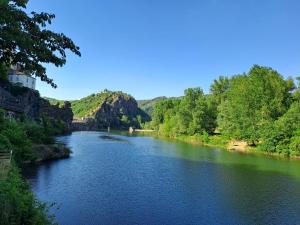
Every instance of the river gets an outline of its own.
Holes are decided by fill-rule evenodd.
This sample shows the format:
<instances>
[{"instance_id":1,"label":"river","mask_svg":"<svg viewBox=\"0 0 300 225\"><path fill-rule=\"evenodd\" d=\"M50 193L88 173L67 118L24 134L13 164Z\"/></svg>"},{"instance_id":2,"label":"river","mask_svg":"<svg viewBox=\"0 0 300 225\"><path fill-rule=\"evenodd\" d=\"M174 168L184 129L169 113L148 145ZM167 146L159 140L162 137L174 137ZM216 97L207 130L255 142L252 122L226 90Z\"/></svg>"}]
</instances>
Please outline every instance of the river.
<instances>
[{"instance_id":1,"label":"river","mask_svg":"<svg viewBox=\"0 0 300 225\"><path fill-rule=\"evenodd\" d=\"M50 211L56 215L57 223L65 225L135 224L139 225L172 224L231 224L300 224L300 161L273 158L260 155L252 155L190 145L182 143L156 139L152 137L130 136L124 136L99 132L75 132L69 136L60 137L59 140L68 144L73 152L72 156L68 159L49 162L35 166L30 166L24 169L24 176L29 180L32 190L42 202L57 203Z\"/></svg>"}]
</instances>

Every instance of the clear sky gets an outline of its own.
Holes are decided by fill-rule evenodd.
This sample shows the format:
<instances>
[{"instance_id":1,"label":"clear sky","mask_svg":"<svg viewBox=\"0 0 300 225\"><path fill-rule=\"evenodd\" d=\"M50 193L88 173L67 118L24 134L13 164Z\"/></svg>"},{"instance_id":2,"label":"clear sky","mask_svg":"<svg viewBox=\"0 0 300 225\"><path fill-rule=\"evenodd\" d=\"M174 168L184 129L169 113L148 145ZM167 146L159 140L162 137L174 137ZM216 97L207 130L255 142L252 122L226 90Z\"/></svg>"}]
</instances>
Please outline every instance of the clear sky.
<instances>
[{"instance_id":1,"label":"clear sky","mask_svg":"<svg viewBox=\"0 0 300 225\"><path fill-rule=\"evenodd\" d=\"M53 89L48 85L38 82L37 87L43 96L53 97L60 99L78 99L106 88L110 90L119 90L129 93L137 99L147 99L159 96L180 96L187 87L202 87L204 91L208 92L210 83L220 75L230 75L247 72L253 64L263 65L272 67L286 77L300 75L300 0L294 0L83 0L29 0L28 10L52 12L57 16L49 28L57 32L62 32L72 38L81 49L82 57L78 58L70 54L66 66L62 68L48 67L48 74L53 77L58 85L58 89Z\"/></svg>"}]
</instances>

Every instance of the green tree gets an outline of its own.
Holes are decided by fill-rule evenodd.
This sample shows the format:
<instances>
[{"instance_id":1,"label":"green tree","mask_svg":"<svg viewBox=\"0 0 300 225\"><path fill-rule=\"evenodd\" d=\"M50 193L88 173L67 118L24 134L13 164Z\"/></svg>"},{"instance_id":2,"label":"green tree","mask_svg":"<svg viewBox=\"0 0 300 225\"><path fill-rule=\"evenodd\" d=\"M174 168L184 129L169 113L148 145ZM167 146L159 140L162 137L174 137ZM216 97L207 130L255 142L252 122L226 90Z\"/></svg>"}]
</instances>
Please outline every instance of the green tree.
<instances>
[{"instance_id":1,"label":"green tree","mask_svg":"<svg viewBox=\"0 0 300 225\"><path fill-rule=\"evenodd\" d=\"M152 120L153 127L165 136L169 136L173 137L183 135L190 135L201 134L205 132L209 133L213 133L215 128L216 122L216 110L215 105L213 105L209 96L205 96L201 88L190 88L185 91L185 96L181 98L163 100L157 103L154 108Z\"/></svg>"},{"instance_id":2,"label":"green tree","mask_svg":"<svg viewBox=\"0 0 300 225\"><path fill-rule=\"evenodd\" d=\"M165 119L165 116L169 113L170 113L169 111L174 109L175 108L179 105L180 101L179 99L168 99L160 101L155 105L155 106L153 110L152 121L152 127L157 130L158 130L160 124L164 123Z\"/></svg>"},{"instance_id":3,"label":"green tree","mask_svg":"<svg viewBox=\"0 0 300 225\"><path fill-rule=\"evenodd\" d=\"M183 134L194 135L192 134L204 132L205 128L205 117L207 106L205 97L203 91L199 88L190 88L186 90L185 91L185 95L180 104L179 115L179 121L178 121L180 129L179 132Z\"/></svg>"},{"instance_id":4,"label":"green tree","mask_svg":"<svg viewBox=\"0 0 300 225\"><path fill-rule=\"evenodd\" d=\"M210 92L212 96L215 100L218 105L225 100L227 91L228 91L230 87L230 83L231 81L228 77L222 76L218 77L220 78L214 80L212 85L210 87Z\"/></svg>"},{"instance_id":5,"label":"green tree","mask_svg":"<svg viewBox=\"0 0 300 225\"><path fill-rule=\"evenodd\" d=\"M233 137L247 140L250 144L255 144L258 142L260 129L270 122L274 121L284 114L287 110L291 102L291 89L290 80L286 81L278 72L270 68L258 66L254 66L247 75L241 75L233 77L229 91L228 89L226 100L222 102L219 108L218 120L218 124L222 132Z\"/></svg>"},{"instance_id":6,"label":"green tree","mask_svg":"<svg viewBox=\"0 0 300 225\"><path fill-rule=\"evenodd\" d=\"M261 134L262 138L262 142L260 147L263 151L272 152L277 152L289 155L300 155L300 102L298 100L292 104L290 108L284 115L274 122L267 125L264 129Z\"/></svg>"},{"instance_id":7,"label":"green tree","mask_svg":"<svg viewBox=\"0 0 300 225\"><path fill-rule=\"evenodd\" d=\"M25 10L28 0L10 0L4 1L2 0L0 6L0 70L2 73L2 78L5 70L12 65L18 64L24 72L31 75L35 75L52 86L53 87L57 87L53 80L47 74L44 64L47 63L53 64L58 67L63 66L66 62L66 50L69 50L79 56L81 55L79 49L70 38L61 33L56 33L46 29L46 26L50 24L55 17L55 15L42 12L42 13L31 12L29 15Z\"/></svg>"}]
</instances>

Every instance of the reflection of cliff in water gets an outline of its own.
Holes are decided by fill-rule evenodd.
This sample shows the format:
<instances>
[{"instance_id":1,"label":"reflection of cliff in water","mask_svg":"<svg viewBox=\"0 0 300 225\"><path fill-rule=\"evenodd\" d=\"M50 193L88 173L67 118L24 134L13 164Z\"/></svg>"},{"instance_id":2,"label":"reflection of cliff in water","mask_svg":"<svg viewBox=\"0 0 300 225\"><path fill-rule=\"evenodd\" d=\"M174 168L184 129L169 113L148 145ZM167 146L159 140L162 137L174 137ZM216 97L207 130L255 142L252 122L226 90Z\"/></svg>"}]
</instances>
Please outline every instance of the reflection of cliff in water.
<instances>
[{"instance_id":1,"label":"reflection of cliff in water","mask_svg":"<svg viewBox=\"0 0 300 225\"><path fill-rule=\"evenodd\" d=\"M120 142L129 143L128 140L123 139L115 136L107 135L102 135L98 137L102 138L100 139L113 141Z\"/></svg>"}]
</instances>

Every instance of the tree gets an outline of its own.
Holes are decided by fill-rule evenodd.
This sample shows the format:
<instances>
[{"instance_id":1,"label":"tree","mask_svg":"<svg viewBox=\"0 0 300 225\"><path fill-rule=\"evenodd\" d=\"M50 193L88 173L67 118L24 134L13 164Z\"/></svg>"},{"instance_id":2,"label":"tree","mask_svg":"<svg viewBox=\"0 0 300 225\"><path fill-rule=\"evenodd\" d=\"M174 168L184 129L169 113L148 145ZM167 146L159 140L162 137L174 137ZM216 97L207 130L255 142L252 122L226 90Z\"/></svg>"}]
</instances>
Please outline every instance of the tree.
<instances>
[{"instance_id":1,"label":"tree","mask_svg":"<svg viewBox=\"0 0 300 225\"><path fill-rule=\"evenodd\" d=\"M155 106L153 110L152 121L153 122L151 122L154 129L158 129L160 124L164 123L166 116L171 111L175 108L177 107L180 102L180 100L178 99L168 99L160 101L155 105Z\"/></svg>"},{"instance_id":2,"label":"tree","mask_svg":"<svg viewBox=\"0 0 300 225\"><path fill-rule=\"evenodd\" d=\"M213 83L210 88L210 92L213 97L218 105L223 101L224 101L226 97L226 93L229 89L230 88L230 84L231 80L227 77L223 76L220 76L217 81L216 78L213 82Z\"/></svg>"},{"instance_id":3,"label":"tree","mask_svg":"<svg viewBox=\"0 0 300 225\"><path fill-rule=\"evenodd\" d=\"M231 136L247 140L249 143L254 144L258 142L260 135L260 129L270 122L274 122L276 120L286 112L291 102L291 89L292 87L289 80L287 81L276 71L270 68L258 66L254 66L247 75L240 75L232 78L230 89L228 90L226 100L222 102L219 108L218 123L222 132Z\"/></svg>"},{"instance_id":4,"label":"tree","mask_svg":"<svg viewBox=\"0 0 300 225\"><path fill-rule=\"evenodd\" d=\"M181 98L173 99L169 99L161 101L156 104L153 112L152 123L153 127L157 130L163 135L173 137L183 135L192 135L205 133L213 133L216 123L216 111L214 107L211 103L211 99L207 96L205 96L201 88L190 88L185 91L185 96Z\"/></svg>"},{"instance_id":5,"label":"tree","mask_svg":"<svg viewBox=\"0 0 300 225\"><path fill-rule=\"evenodd\" d=\"M57 68L66 64L66 50L69 50L75 54L81 56L78 45L77 47L73 41L62 33L56 33L46 29L46 25L50 25L55 16L44 12L40 13L32 12L28 14L24 11L29 0L1 0L0 5L0 71L2 71L2 78L4 75L4 71L12 65L19 65L24 72L30 75L38 77L55 88L57 87L53 80L47 74L44 64L47 63L54 64Z\"/></svg>"},{"instance_id":6,"label":"tree","mask_svg":"<svg viewBox=\"0 0 300 225\"><path fill-rule=\"evenodd\" d=\"M262 138L262 143L260 147L263 151L284 153L284 154L300 155L300 101L295 101L291 106L287 112L281 117L273 123L269 123L265 128L261 134Z\"/></svg>"}]
</instances>

